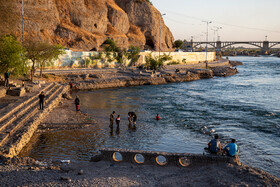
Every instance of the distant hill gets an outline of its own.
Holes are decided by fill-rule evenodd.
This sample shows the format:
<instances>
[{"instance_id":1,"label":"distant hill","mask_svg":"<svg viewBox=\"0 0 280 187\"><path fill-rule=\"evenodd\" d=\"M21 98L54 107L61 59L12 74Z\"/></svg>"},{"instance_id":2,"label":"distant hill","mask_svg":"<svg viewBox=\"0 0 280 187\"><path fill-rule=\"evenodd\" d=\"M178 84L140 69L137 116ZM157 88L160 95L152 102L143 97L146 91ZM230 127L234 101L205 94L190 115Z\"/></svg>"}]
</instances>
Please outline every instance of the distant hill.
<instances>
[{"instance_id":1,"label":"distant hill","mask_svg":"<svg viewBox=\"0 0 280 187\"><path fill-rule=\"evenodd\" d=\"M112 39L121 47L127 48L131 45L139 46L141 49L148 48L158 50L159 36L159 23L161 18L161 48L164 52L172 50L174 39L172 34L168 27L164 24L163 20L159 11L145 0L39 0L29 0L24 3L25 33L25 38L34 38L52 43L58 43L73 49L80 50L98 50L103 43L108 38ZM12 14L17 19L15 28L12 30L21 40L21 1L17 0L11 0L16 11ZM0 19L1 22L6 21Z\"/></svg>"}]
</instances>

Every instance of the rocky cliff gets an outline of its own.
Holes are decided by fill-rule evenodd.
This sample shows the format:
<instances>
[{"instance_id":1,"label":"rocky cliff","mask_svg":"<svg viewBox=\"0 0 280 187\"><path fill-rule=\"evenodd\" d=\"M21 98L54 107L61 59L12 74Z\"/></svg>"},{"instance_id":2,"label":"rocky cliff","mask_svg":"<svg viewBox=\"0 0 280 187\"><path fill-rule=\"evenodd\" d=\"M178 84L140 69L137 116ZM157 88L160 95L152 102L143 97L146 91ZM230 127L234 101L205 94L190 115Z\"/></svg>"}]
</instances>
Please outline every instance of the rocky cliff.
<instances>
[{"instance_id":1,"label":"rocky cliff","mask_svg":"<svg viewBox=\"0 0 280 187\"><path fill-rule=\"evenodd\" d=\"M102 44L107 38L111 38L120 46L126 48L130 45L134 45L142 48L149 48L154 50L158 50L159 36L159 25L161 20L161 48L164 52L172 50L172 46L174 39L168 27L165 25L160 13L158 10L145 0L24 0L25 36L27 38L32 37L44 41L48 41L52 43L58 43L73 49L84 50L90 50L99 49ZM18 19L16 34L21 39L21 19ZM16 0L18 15L20 15L21 5L21 0Z\"/></svg>"}]
</instances>

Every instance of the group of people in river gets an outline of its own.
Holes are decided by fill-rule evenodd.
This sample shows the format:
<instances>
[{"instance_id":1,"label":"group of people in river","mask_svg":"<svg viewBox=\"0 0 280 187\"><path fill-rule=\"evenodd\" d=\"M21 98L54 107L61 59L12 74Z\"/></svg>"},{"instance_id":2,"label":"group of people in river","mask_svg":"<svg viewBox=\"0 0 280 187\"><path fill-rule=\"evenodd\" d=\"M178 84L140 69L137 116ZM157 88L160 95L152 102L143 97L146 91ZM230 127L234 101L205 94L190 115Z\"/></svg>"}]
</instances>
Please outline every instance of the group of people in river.
<instances>
[{"instance_id":1,"label":"group of people in river","mask_svg":"<svg viewBox=\"0 0 280 187\"><path fill-rule=\"evenodd\" d=\"M221 144L219 140L219 136L216 134L214 138L208 144L208 149L211 154L218 154L224 152L229 156L233 157L238 154L239 150L238 149L238 145L237 147L236 140L234 139L232 139L231 142L222 149L222 148Z\"/></svg>"},{"instance_id":2,"label":"group of people in river","mask_svg":"<svg viewBox=\"0 0 280 187\"><path fill-rule=\"evenodd\" d=\"M136 130L136 126L137 116L135 112L128 112L128 129L132 130ZM109 125L111 132L110 130L111 135L113 133L114 125L114 117L116 113L115 112L114 110L110 115L110 125ZM121 120L120 115L117 115L116 120L115 118L116 128L116 133L119 133L120 131L120 124ZM155 118L156 120L160 120L161 118L158 113L157 116Z\"/></svg>"},{"instance_id":3,"label":"group of people in river","mask_svg":"<svg viewBox=\"0 0 280 187\"><path fill-rule=\"evenodd\" d=\"M116 128L116 133L119 133L120 131L120 124L121 120L120 115L117 115L116 119L115 119L115 114L116 114L114 110L110 115L110 126L109 124L111 134L113 133L114 125L114 118L115 120ZM134 130L136 130L136 126L137 116L135 112L128 112L128 119L129 123L128 128Z\"/></svg>"},{"instance_id":4,"label":"group of people in river","mask_svg":"<svg viewBox=\"0 0 280 187\"><path fill-rule=\"evenodd\" d=\"M219 154L225 152L227 155L232 157L238 154L238 147L235 139L232 139L231 142L222 149L222 148L221 144L219 140L219 136L216 134L214 138L208 143L208 151L212 154ZM110 123L109 127L110 129L110 134L113 135L114 125L114 121L116 125L116 133L119 134L120 132L120 127L121 119L120 115L117 115L116 119L115 117L116 113L114 110L110 115ZM128 112L128 129L131 130L136 130L136 126L137 116L135 112ZM77 113L80 112L80 100L78 96L77 95L74 101L76 107L76 111ZM161 118L158 113L155 118L155 120L160 120ZM40 110L41 108L41 98L39 95L40 99ZM41 94L42 97L43 93L43 91ZM44 100L44 95L43 98ZM42 108L43 110L43 105Z\"/></svg>"}]
</instances>

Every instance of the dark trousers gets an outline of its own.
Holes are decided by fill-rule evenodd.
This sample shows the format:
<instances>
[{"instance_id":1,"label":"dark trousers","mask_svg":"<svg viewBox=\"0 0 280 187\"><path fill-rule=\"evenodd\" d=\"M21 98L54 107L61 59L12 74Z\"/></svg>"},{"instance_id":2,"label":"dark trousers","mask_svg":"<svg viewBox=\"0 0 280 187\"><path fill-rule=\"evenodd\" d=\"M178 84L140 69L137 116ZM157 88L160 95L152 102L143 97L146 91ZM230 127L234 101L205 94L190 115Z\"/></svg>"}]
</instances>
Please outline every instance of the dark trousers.
<instances>
[{"instance_id":1,"label":"dark trousers","mask_svg":"<svg viewBox=\"0 0 280 187\"><path fill-rule=\"evenodd\" d=\"M40 99L39 103L40 107L40 110L43 110L44 108L44 101L41 101Z\"/></svg>"},{"instance_id":2,"label":"dark trousers","mask_svg":"<svg viewBox=\"0 0 280 187\"><path fill-rule=\"evenodd\" d=\"M10 79L6 78L4 84L5 87L8 87L9 85L9 80Z\"/></svg>"}]
</instances>

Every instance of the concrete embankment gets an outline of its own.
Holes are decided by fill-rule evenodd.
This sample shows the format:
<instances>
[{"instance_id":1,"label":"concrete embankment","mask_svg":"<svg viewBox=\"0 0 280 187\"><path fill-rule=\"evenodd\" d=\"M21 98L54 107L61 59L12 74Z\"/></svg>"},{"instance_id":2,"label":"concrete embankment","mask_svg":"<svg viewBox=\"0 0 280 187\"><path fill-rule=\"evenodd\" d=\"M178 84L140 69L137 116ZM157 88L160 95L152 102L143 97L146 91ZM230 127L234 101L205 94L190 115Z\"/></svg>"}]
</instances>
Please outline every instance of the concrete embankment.
<instances>
[{"instance_id":1,"label":"concrete embankment","mask_svg":"<svg viewBox=\"0 0 280 187\"><path fill-rule=\"evenodd\" d=\"M2 109L1 108L0 123L0 154L9 157L17 156L22 149L30 140L37 128L41 121L59 102L63 93L68 92L69 88L66 86L61 85L52 83L52 84L47 85L40 91L44 91L46 95L45 108L42 112L38 110L38 96L40 92L35 93L32 97L28 97L24 100L19 103L12 103Z\"/></svg>"}]
</instances>

